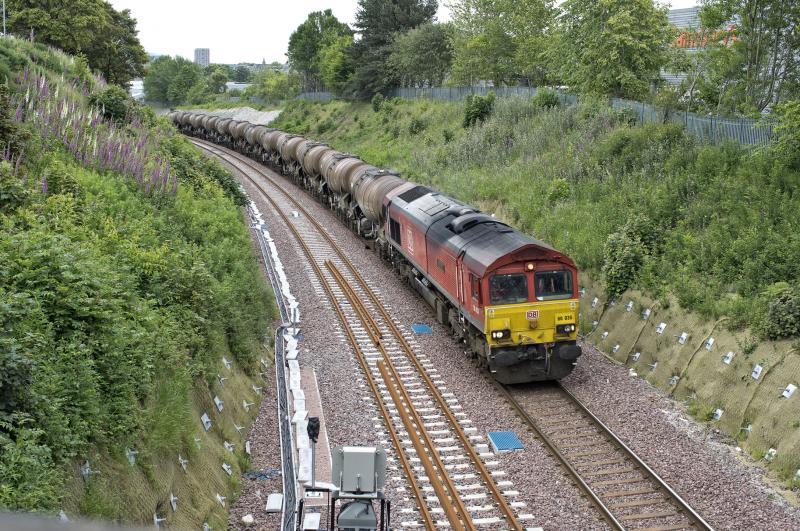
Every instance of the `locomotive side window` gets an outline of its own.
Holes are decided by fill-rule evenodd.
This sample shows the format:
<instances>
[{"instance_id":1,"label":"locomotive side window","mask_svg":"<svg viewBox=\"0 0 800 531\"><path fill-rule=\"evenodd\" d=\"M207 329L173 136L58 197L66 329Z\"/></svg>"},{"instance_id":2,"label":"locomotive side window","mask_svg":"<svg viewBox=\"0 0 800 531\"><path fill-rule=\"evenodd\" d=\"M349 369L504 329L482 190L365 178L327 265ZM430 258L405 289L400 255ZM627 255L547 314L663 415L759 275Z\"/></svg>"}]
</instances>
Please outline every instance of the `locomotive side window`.
<instances>
[{"instance_id":1,"label":"locomotive side window","mask_svg":"<svg viewBox=\"0 0 800 531\"><path fill-rule=\"evenodd\" d=\"M480 279L474 274L470 273L469 278L470 278L471 292L473 298L477 299L479 303L481 302L480 283Z\"/></svg>"},{"instance_id":2,"label":"locomotive side window","mask_svg":"<svg viewBox=\"0 0 800 531\"><path fill-rule=\"evenodd\" d=\"M390 218L390 235L391 239L395 241L399 245L401 245L401 237L400 224L394 219Z\"/></svg>"},{"instance_id":3,"label":"locomotive side window","mask_svg":"<svg viewBox=\"0 0 800 531\"><path fill-rule=\"evenodd\" d=\"M535 281L536 299L540 301L545 300L567 299L572 297L572 275L570 271L563 270L561 271L544 271L535 273Z\"/></svg>"},{"instance_id":4,"label":"locomotive side window","mask_svg":"<svg viewBox=\"0 0 800 531\"><path fill-rule=\"evenodd\" d=\"M528 292L526 275L523 273L515 273L511 274L501 274L493 275L489 280L490 300L491 304L511 304L525 302L528 300Z\"/></svg>"}]
</instances>

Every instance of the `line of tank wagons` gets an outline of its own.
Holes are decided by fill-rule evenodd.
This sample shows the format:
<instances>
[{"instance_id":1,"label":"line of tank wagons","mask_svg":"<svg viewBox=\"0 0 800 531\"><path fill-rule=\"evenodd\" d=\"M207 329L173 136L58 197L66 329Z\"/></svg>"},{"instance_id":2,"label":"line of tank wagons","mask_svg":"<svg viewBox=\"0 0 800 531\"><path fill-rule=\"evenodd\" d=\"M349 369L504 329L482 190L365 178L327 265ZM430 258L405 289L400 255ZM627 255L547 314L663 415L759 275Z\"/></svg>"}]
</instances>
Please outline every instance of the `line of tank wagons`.
<instances>
[{"instance_id":1,"label":"line of tank wagons","mask_svg":"<svg viewBox=\"0 0 800 531\"><path fill-rule=\"evenodd\" d=\"M406 180L392 172L372 166L353 155L336 151L327 145L272 128L204 113L174 111L168 116L183 133L231 148L273 167L331 207L344 222L384 259L391 263L434 309L438 321L449 326L501 383L515 383L562 378L571 372L582 350L576 345L578 306L576 265L561 252L453 199ZM490 296L490 292L514 289L513 282L521 277L530 278L510 300ZM560 292L546 293L544 286L531 288L541 273L543 284L560 281Z\"/></svg>"},{"instance_id":2,"label":"line of tank wagons","mask_svg":"<svg viewBox=\"0 0 800 531\"><path fill-rule=\"evenodd\" d=\"M389 192L405 184L406 180L391 172L368 164L356 156L334 150L324 143L311 141L301 136L246 122L199 113L175 111L168 116L183 132L248 154L279 168L283 174L292 178L305 188L327 201L346 222L359 234L367 238L374 238L380 228L383 199Z\"/></svg>"}]
</instances>

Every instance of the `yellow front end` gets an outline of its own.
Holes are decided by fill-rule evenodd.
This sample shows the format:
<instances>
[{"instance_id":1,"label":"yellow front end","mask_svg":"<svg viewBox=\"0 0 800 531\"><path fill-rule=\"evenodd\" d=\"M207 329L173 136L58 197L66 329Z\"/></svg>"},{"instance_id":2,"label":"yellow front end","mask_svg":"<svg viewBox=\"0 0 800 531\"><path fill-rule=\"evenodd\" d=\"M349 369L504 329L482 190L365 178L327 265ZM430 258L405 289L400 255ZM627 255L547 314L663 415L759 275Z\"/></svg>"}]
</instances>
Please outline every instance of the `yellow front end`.
<instances>
[{"instance_id":1,"label":"yellow front end","mask_svg":"<svg viewBox=\"0 0 800 531\"><path fill-rule=\"evenodd\" d=\"M485 308L485 327L484 331L488 344L493 347L574 341L577 336L577 324L579 303L577 299L560 300L535 302L495 306L489 306ZM566 333L558 333L556 327L560 325L573 325L571 331Z\"/></svg>"}]
</instances>

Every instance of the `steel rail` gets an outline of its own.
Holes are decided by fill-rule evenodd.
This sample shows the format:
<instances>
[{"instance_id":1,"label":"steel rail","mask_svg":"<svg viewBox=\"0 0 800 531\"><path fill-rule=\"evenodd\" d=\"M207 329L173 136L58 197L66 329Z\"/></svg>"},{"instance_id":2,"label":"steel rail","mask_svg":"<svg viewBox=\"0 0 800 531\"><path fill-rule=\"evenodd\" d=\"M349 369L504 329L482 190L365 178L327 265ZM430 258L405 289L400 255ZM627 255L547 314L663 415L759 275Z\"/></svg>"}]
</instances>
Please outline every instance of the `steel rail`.
<instances>
[{"instance_id":1,"label":"steel rail","mask_svg":"<svg viewBox=\"0 0 800 531\"><path fill-rule=\"evenodd\" d=\"M438 453L421 417L413 405L412 400L401 380L400 376L380 337L375 334L370 334L374 344L381 353L385 367L379 368L419 458L422 460L427 448L433 460L432 464L423 463L426 473L440 500L450 500L451 504L441 504L452 526L457 526L472 531L476 529L469 512L463 502ZM343 275L330 260L326 260L325 265L341 288L350 303L366 326L377 330L378 326ZM386 373L388 366L388 374L395 382L397 389L393 387ZM403 401L405 405L409 412L404 411ZM419 438L415 437L415 433L419 433ZM422 439L423 446L418 439ZM399 389L400 395L396 394Z\"/></svg>"},{"instance_id":2,"label":"steel rail","mask_svg":"<svg viewBox=\"0 0 800 531\"><path fill-rule=\"evenodd\" d=\"M279 184L264 172L261 165L231 150L214 145L214 147L231 153L235 158L258 172L274 186L282 192L298 210L302 211L328 242L337 252L340 258L347 266L379 312L384 320L400 343L404 351L415 366L430 392L450 423L468 454L471 461L478 470L509 525L516 531L522 531L523 527L518 522L512 508L505 498L485 465L450 409L448 404L414 354L410 346L384 307L358 270L344 253L333 239L317 220L308 213L307 209ZM192 138L192 142L210 151L205 145L205 141Z\"/></svg>"},{"instance_id":3,"label":"steel rail","mask_svg":"<svg viewBox=\"0 0 800 531\"><path fill-rule=\"evenodd\" d=\"M573 404L606 438L607 442L624 453L634 466L644 473L643 482L649 479L662 495L660 499L653 499L653 503L659 502L670 504L678 511L674 515L683 515L689 521L685 524L660 526L651 529L680 529L693 528L704 531L713 531L712 527L695 511L661 478L647 465L583 404L557 381L555 388ZM561 451L558 446L544 431L536 420L528 413L526 409L513 395L507 386L494 381L498 390L526 423L544 443L561 465L572 477L578 486L598 509L605 520L616 530L623 531L627 529L622 520L638 520L632 517L616 517L609 506L601 499L602 494L596 493L570 461L570 458Z\"/></svg>"},{"instance_id":4,"label":"steel rail","mask_svg":"<svg viewBox=\"0 0 800 531\"><path fill-rule=\"evenodd\" d=\"M342 324L349 341L364 372L369 386L374 396L380 412L412 489L426 529L435 530L436 526L427 504L424 493L417 483L413 468L404 452L404 448L391 420L391 415L383 402L382 397L371 373L365 357L359 345L343 311L337 303L337 298L334 293L322 270L316 262L312 252L296 229L271 196L252 178L239 168L236 168L256 186L276 211L293 234L306 255L331 302L334 309ZM200 146L207 151L221 158L226 159L216 149ZM409 437L413 439L413 432L409 432ZM397 406L399 411L402 406ZM389 387L389 381L385 383ZM443 503L443 507L447 504Z\"/></svg>"},{"instance_id":5,"label":"steel rail","mask_svg":"<svg viewBox=\"0 0 800 531\"><path fill-rule=\"evenodd\" d=\"M566 456L560 451L556 445L540 428L538 424L523 407L512 395L506 386L494 380L493 381L497 389L544 444L548 449L556 458L564 469L570 474L578 487L590 500L599 510L603 518L617 531L624 531L624 527L616 518L609 509L585 481L580 474L569 462Z\"/></svg>"},{"instance_id":6,"label":"steel rail","mask_svg":"<svg viewBox=\"0 0 800 531\"><path fill-rule=\"evenodd\" d=\"M613 433L611 429L598 418L573 394L558 382L557 388L561 390L579 409L583 413L594 423L613 444L630 458L645 474L652 481L664 492L670 500L676 504L679 511L688 517L697 528L706 531L713 531L711 525L698 513L628 446Z\"/></svg>"}]
</instances>

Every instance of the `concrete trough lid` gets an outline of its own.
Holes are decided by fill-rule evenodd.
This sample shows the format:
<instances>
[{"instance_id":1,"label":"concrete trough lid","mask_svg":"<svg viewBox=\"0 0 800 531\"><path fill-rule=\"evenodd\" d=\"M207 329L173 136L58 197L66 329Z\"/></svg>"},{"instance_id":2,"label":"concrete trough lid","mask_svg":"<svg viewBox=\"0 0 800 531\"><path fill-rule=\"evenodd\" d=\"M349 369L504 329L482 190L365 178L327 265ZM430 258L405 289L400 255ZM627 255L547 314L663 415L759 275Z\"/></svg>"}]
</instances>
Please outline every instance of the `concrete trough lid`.
<instances>
[{"instance_id":1,"label":"concrete trough lid","mask_svg":"<svg viewBox=\"0 0 800 531\"><path fill-rule=\"evenodd\" d=\"M279 493L271 493L268 497L266 507L266 513L280 513L283 505L283 494Z\"/></svg>"},{"instance_id":2,"label":"concrete trough lid","mask_svg":"<svg viewBox=\"0 0 800 531\"><path fill-rule=\"evenodd\" d=\"M496 431L494 432L488 432L488 436L495 452L505 452L524 449L520 440L513 431Z\"/></svg>"}]
</instances>

